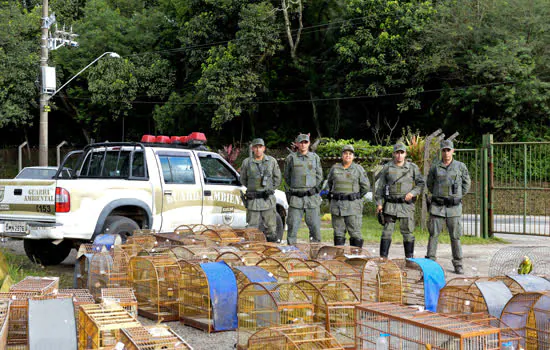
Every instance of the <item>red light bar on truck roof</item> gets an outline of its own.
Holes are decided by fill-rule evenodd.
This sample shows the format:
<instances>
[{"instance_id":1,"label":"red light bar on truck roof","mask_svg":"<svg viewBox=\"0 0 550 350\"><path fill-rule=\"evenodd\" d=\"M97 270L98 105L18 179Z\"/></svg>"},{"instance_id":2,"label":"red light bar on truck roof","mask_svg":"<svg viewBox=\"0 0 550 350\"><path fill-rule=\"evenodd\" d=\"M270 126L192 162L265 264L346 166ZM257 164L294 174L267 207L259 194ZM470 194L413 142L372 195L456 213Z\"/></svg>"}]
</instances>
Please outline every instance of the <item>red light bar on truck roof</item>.
<instances>
[{"instance_id":1,"label":"red light bar on truck roof","mask_svg":"<svg viewBox=\"0 0 550 350\"><path fill-rule=\"evenodd\" d=\"M207 140L205 134L200 132L193 132L186 136L170 136L172 137L161 135L157 136L151 135L143 135L140 141L144 143L161 144L170 144L187 146L194 147L199 146L205 144Z\"/></svg>"}]
</instances>

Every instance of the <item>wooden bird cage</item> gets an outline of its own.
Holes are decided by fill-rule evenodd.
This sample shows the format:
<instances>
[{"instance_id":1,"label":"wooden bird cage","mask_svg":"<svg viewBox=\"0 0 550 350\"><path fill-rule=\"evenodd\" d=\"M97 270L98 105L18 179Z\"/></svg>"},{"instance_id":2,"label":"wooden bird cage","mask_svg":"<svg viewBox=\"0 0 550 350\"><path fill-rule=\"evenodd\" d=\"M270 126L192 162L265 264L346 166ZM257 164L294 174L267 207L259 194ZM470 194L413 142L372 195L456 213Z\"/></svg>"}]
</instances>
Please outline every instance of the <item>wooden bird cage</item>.
<instances>
[{"instance_id":1,"label":"wooden bird cage","mask_svg":"<svg viewBox=\"0 0 550 350\"><path fill-rule=\"evenodd\" d=\"M197 328L209 332L213 331L212 307L209 287L206 275L200 265L200 263L197 263L181 260L178 263L180 267L182 276L178 287L179 305L179 319L183 324Z\"/></svg>"},{"instance_id":2,"label":"wooden bird cage","mask_svg":"<svg viewBox=\"0 0 550 350\"><path fill-rule=\"evenodd\" d=\"M101 298L101 288L124 288L129 286L129 282L128 265L129 259L125 251L116 245L114 248L109 251L102 252L93 254L90 259L89 278L89 287L90 292L97 301Z\"/></svg>"},{"instance_id":3,"label":"wooden bird cage","mask_svg":"<svg viewBox=\"0 0 550 350\"><path fill-rule=\"evenodd\" d=\"M35 296L40 294L36 292L2 292L0 295L0 301L10 301L7 342L10 349L27 349L28 343L28 307L29 303L28 300Z\"/></svg>"},{"instance_id":4,"label":"wooden bird cage","mask_svg":"<svg viewBox=\"0 0 550 350\"><path fill-rule=\"evenodd\" d=\"M206 225L200 224L196 224L192 225L187 225L195 234L199 234L204 231L209 229Z\"/></svg>"},{"instance_id":5,"label":"wooden bird cage","mask_svg":"<svg viewBox=\"0 0 550 350\"><path fill-rule=\"evenodd\" d=\"M502 277L499 279L488 277L468 277L466 278L455 278L449 281L440 291L437 312L450 315L459 314L479 313L480 312L488 313L496 317L500 316L501 310L512 296L512 293L507 285L502 280L506 279ZM511 279L506 282L515 289L519 290L520 286ZM486 286L491 287L486 290Z\"/></svg>"},{"instance_id":6,"label":"wooden bird cage","mask_svg":"<svg viewBox=\"0 0 550 350\"><path fill-rule=\"evenodd\" d=\"M24 278L24 279L10 287L10 292L31 293L42 295L56 293L59 288L59 277L46 277L28 276Z\"/></svg>"},{"instance_id":7,"label":"wooden bird cage","mask_svg":"<svg viewBox=\"0 0 550 350\"><path fill-rule=\"evenodd\" d=\"M313 276L311 280L316 281L332 281L338 279L335 273L330 270L324 265L321 263L324 261L312 260L306 260L305 262L308 266L313 272Z\"/></svg>"},{"instance_id":8,"label":"wooden bird cage","mask_svg":"<svg viewBox=\"0 0 550 350\"><path fill-rule=\"evenodd\" d=\"M74 280L73 287L79 289L84 289L88 288L89 283L89 262L91 257L94 253L94 249L92 244L81 244L78 249L74 272Z\"/></svg>"},{"instance_id":9,"label":"wooden bird cage","mask_svg":"<svg viewBox=\"0 0 550 350\"><path fill-rule=\"evenodd\" d=\"M280 282L287 281L309 280L313 278L314 274L312 269L306 264L304 260L293 258L280 259L268 257L259 261L256 265L272 273L275 278Z\"/></svg>"},{"instance_id":10,"label":"wooden bird cage","mask_svg":"<svg viewBox=\"0 0 550 350\"><path fill-rule=\"evenodd\" d=\"M391 260L384 258L352 258L345 261L358 270L361 275L361 282L360 297L362 302L391 302L402 303L402 280L401 271L397 265Z\"/></svg>"},{"instance_id":11,"label":"wooden bird cage","mask_svg":"<svg viewBox=\"0 0 550 350\"><path fill-rule=\"evenodd\" d=\"M240 229L234 229L235 234L240 237L242 237L244 241L249 242L266 242L266 237L264 233L257 228L242 228Z\"/></svg>"},{"instance_id":12,"label":"wooden bird cage","mask_svg":"<svg viewBox=\"0 0 550 350\"><path fill-rule=\"evenodd\" d=\"M132 316L137 319L138 313L138 303L133 290L130 288L101 288L101 302L105 304L112 302L116 303L125 309Z\"/></svg>"},{"instance_id":13,"label":"wooden bird cage","mask_svg":"<svg viewBox=\"0 0 550 350\"><path fill-rule=\"evenodd\" d=\"M251 251L239 251L235 252L224 252L218 255L215 261L225 261L230 267L237 266L253 266L257 264L261 260L264 258L263 254L257 252Z\"/></svg>"},{"instance_id":14,"label":"wooden bird cage","mask_svg":"<svg viewBox=\"0 0 550 350\"><path fill-rule=\"evenodd\" d=\"M293 246L283 246L276 244L269 244L271 245L266 244L266 248L262 252L266 257L270 257L279 259L292 258L296 258L305 260L309 259L309 254L301 251L297 248Z\"/></svg>"},{"instance_id":15,"label":"wooden bird cage","mask_svg":"<svg viewBox=\"0 0 550 350\"><path fill-rule=\"evenodd\" d=\"M500 329L492 326L471 322L427 311L420 312L417 308L390 303L368 303L356 307L356 349L374 349L377 340L381 333L389 334L388 343L390 349L412 349L495 350L500 349Z\"/></svg>"},{"instance_id":16,"label":"wooden bird cage","mask_svg":"<svg viewBox=\"0 0 550 350\"><path fill-rule=\"evenodd\" d=\"M177 260L184 260L197 263L214 261L218 257L219 253L212 247L190 246L176 246L171 248L172 253L174 254Z\"/></svg>"},{"instance_id":17,"label":"wooden bird cage","mask_svg":"<svg viewBox=\"0 0 550 350\"><path fill-rule=\"evenodd\" d=\"M154 235L158 247L168 247L184 245L191 237L192 239L196 238L192 231L174 231L176 232L165 233L161 233Z\"/></svg>"},{"instance_id":18,"label":"wooden bird cage","mask_svg":"<svg viewBox=\"0 0 550 350\"><path fill-rule=\"evenodd\" d=\"M8 328L9 322L9 316L10 300L0 300L0 349L6 349L7 347Z\"/></svg>"},{"instance_id":19,"label":"wooden bird cage","mask_svg":"<svg viewBox=\"0 0 550 350\"><path fill-rule=\"evenodd\" d=\"M125 310L121 306L114 304L107 305L99 304L92 304L88 305L81 305L78 320L78 349L113 349L121 338L121 329L126 328L141 327L140 323Z\"/></svg>"},{"instance_id":20,"label":"wooden bird cage","mask_svg":"<svg viewBox=\"0 0 550 350\"><path fill-rule=\"evenodd\" d=\"M262 252L266 249L266 244L268 243L258 242L245 242L247 241L243 242L232 243L229 245L235 247L240 250L245 251L252 251L257 252L263 254Z\"/></svg>"},{"instance_id":21,"label":"wooden bird cage","mask_svg":"<svg viewBox=\"0 0 550 350\"><path fill-rule=\"evenodd\" d=\"M176 233L183 234L194 233L194 232L191 225L187 225L183 224L176 227L173 232Z\"/></svg>"},{"instance_id":22,"label":"wooden bird cage","mask_svg":"<svg viewBox=\"0 0 550 350\"><path fill-rule=\"evenodd\" d=\"M337 350L343 348L333 336L322 327L315 325L285 325L281 326L271 327L259 330L250 337L247 348L250 350L270 350L283 349L287 350L296 349L314 349L318 350L325 349Z\"/></svg>"},{"instance_id":23,"label":"wooden bird cage","mask_svg":"<svg viewBox=\"0 0 550 350\"><path fill-rule=\"evenodd\" d=\"M131 286L134 290L136 298L138 301L138 314L152 320L173 321L179 319L178 292L178 284L181 277L181 273L180 268L176 260L170 257L169 256L141 256L130 258L129 270Z\"/></svg>"},{"instance_id":24,"label":"wooden bird cage","mask_svg":"<svg viewBox=\"0 0 550 350\"><path fill-rule=\"evenodd\" d=\"M243 241L243 238L238 236L231 228L217 228L215 229L208 229L201 232L200 235L216 243L216 245L221 246Z\"/></svg>"},{"instance_id":25,"label":"wooden bird cage","mask_svg":"<svg viewBox=\"0 0 550 350\"><path fill-rule=\"evenodd\" d=\"M521 345L526 350L550 349L550 292L528 292L518 294L512 297L505 306L501 315L501 320L515 331L521 336Z\"/></svg>"},{"instance_id":26,"label":"wooden bird cage","mask_svg":"<svg viewBox=\"0 0 550 350\"><path fill-rule=\"evenodd\" d=\"M318 251L321 247L325 246L327 244L321 243L297 243L293 245L299 249L299 250L303 252L308 256L307 260L311 260L316 259Z\"/></svg>"},{"instance_id":27,"label":"wooden bird cage","mask_svg":"<svg viewBox=\"0 0 550 350\"><path fill-rule=\"evenodd\" d=\"M315 257L316 260L332 260L344 256L344 246L336 246L324 245L318 249L317 253Z\"/></svg>"},{"instance_id":28,"label":"wooden bird cage","mask_svg":"<svg viewBox=\"0 0 550 350\"><path fill-rule=\"evenodd\" d=\"M137 229L133 231L132 236L149 236L153 235L157 233L157 231L153 229Z\"/></svg>"},{"instance_id":29,"label":"wooden bird cage","mask_svg":"<svg viewBox=\"0 0 550 350\"><path fill-rule=\"evenodd\" d=\"M550 246L524 246L522 247L516 246L500 248L493 256L490 262L488 275L492 277L512 274L513 275L518 274L518 269L523 260L524 256L526 256L530 258L533 268L531 272L532 275L546 275L550 274Z\"/></svg>"},{"instance_id":30,"label":"wooden bird cage","mask_svg":"<svg viewBox=\"0 0 550 350\"><path fill-rule=\"evenodd\" d=\"M355 306L360 304L358 295L353 291L349 285L343 282L339 281L317 282L313 281L298 281L296 284L305 292L312 302L314 309L313 324L317 324L323 327L335 337L344 348L355 348L355 315L354 317Z\"/></svg>"},{"instance_id":31,"label":"wooden bird cage","mask_svg":"<svg viewBox=\"0 0 550 350\"><path fill-rule=\"evenodd\" d=\"M75 314L75 319L78 323L78 318L80 306L88 304L95 304L95 300L91 294L90 294L88 289L61 289L57 292L59 296L63 296L72 297Z\"/></svg>"},{"instance_id":32,"label":"wooden bird cage","mask_svg":"<svg viewBox=\"0 0 550 350\"><path fill-rule=\"evenodd\" d=\"M414 261L405 259L395 259L394 261L401 270L402 280L402 292L403 298L402 303L406 305L416 305L425 307L430 311L436 311L437 307L438 291L445 286L445 278L444 271L438 263L432 260L424 259L418 263ZM426 282L428 289L426 289Z\"/></svg>"},{"instance_id":33,"label":"wooden bird cage","mask_svg":"<svg viewBox=\"0 0 550 350\"><path fill-rule=\"evenodd\" d=\"M251 283L240 290L238 302L238 320L237 349L244 349L247 347L249 338L257 331L261 329L280 325L299 324L311 324L313 320L313 314L314 310L313 305L303 290L294 283Z\"/></svg>"},{"instance_id":34,"label":"wooden bird cage","mask_svg":"<svg viewBox=\"0 0 550 350\"><path fill-rule=\"evenodd\" d=\"M170 328L162 325L157 325L153 326L143 326L131 328L125 328L121 330L120 343L124 344L124 350L177 350L192 349L183 338L178 335Z\"/></svg>"},{"instance_id":35,"label":"wooden bird cage","mask_svg":"<svg viewBox=\"0 0 550 350\"><path fill-rule=\"evenodd\" d=\"M126 243L131 245L134 244L142 248L142 249L149 250L157 246L158 244L156 237L152 234L144 234L142 235L133 235L128 237Z\"/></svg>"},{"instance_id":36,"label":"wooden bird cage","mask_svg":"<svg viewBox=\"0 0 550 350\"><path fill-rule=\"evenodd\" d=\"M357 293L358 296L360 296L361 284L361 273L359 270L343 261L337 260L322 260L318 262L322 265L334 275L336 280L344 282L351 287L353 291Z\"/></svg>"},{"instance_id":37,"label":"wooden bird cage","mask_svg":"<svg viewBox=\"0 0 550 350\"><path fill-rule=\"evenodd\" d=\"M118 245L116 246L124 251L128 257L128 259L134 256L138 256L144 249L144 248L136 244L130 244L124 243L126 244Z\"/></svg>"}]
</instances>

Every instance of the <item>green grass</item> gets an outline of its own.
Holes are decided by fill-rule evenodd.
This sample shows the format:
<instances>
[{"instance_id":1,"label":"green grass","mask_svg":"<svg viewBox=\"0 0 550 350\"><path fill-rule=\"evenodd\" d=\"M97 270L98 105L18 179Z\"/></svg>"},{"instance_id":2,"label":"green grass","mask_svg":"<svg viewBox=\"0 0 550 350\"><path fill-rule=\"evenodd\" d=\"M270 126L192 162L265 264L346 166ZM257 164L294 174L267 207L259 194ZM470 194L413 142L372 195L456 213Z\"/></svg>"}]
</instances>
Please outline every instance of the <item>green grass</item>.
<instances>
[{"instance_id":1,"label":"green grass","mask_svg":"<svg viewBox=\"0 0 550 350\"><path fill-rule=\"evenodd\" d=\"M363 217L362 234L365 243L376 243L380 241L382 231L382 227L374 217ZM479 237L463 236L461 239L462 244L466 245L481 244L486 245L500 243L506 243L506 241L500 238L496 238L484 239ZM333 242L333 229L330 221L321 221L321 233L323 242ZM418 244L425 245L428 243L429 233L418 228L414 232L415 240ZM303 221L298 232L298 240L304 241L308 241L309 236L307 227ZM392 242L402 242L402 236L399 230L399 223L397 223L395 231L392 237ZM449 234L445 231L440 234L439 241L441 243L450 243Z\"/></svg>"},{"instance_id":2,"label":"green grass","mask_svg":"<svg viewBox=\"0 0 550 350\"><path fill-rule=\"evenodd\" d=\"M0 248L0 252L4 257L8 265L8 273L14 283L19 282L27 276L37 276L41 277L52 276L57 276L60 278L59 285L60 289L73 288L73 274L65 273L60 273L60 271L54 267L46 267L32 263L26 256L15 254L4 248Z\"/></svg>"}]
</instances>

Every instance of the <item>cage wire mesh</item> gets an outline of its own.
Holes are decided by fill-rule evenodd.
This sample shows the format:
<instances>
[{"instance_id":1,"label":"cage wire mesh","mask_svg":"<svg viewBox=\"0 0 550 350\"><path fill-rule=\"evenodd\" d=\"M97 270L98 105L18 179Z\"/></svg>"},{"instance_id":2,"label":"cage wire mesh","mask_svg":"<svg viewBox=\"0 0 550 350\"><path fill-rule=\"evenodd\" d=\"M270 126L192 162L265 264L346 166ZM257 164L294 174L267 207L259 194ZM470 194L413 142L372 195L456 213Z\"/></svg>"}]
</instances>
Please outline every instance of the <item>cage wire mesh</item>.
<instances>
[{"instance_id":1,"label":"cage wire mesh","mask_svg":"<svg viewBox=\"0 0 550 350\"><path fill-rule=\"evenodd\" d=\"M25 292L34 293L42 295L56 293L59 288L59 277L46 277L28 276L24 278L24 279L10 287L10 292Z\"/></svg>"},{"instance_id":2,"label":"cage wire mesh","mask_svg":"<svg viewBox=\"0 0 550 350\"><path fill-rule=\"evenodd\" d=\"M175 350L192 349L186 341L169 327L162 325L156 325L154 326L144 326L129 328L125 328L121 330L120 341L124 346L124 350Z\"/></svg>"},{"instance_id":3,"label":"cage wire mesh","mask_svg":"<svg viewBox=\"0 0 550 350\"><path fill-rule=\"evenodd\" d=\"M307 255L307 260L316 259L317 255L319 249L325 245L324 243L319 243L314 242L310 243L296 243L294 246L296 247Z\"/></svg>"},{"instance_id":4,"label":"cage wire mesh","mask_svg":"<svg viewBox=\"0 0 550 350\"><path fill-rule=\"evenodd\" d=\"M530 274L537 275L550 275L550 246L529 246L523 247L513 246L499 249L493 256L491 259L488 272L489 276L501 276L511 274L518 274L518 270L525 256L529 257L533 268Z\"/></svg>"},{"instance_id":5,"label":"cage wire mesh","mask_svg":"<svg viewBox=\"0 0 550 350\"><path fill-rule=\"evenodd\" d=\"M264 328L282 325L301 324L311 324L313 320L313 305L303 290L293 283L251 283L242 288L239 294L238 305L238 315L237 348L242 349L246 348L250 337L258 330Z\"/></svg>"},{"instance_id":6,"label":"cage wire mesh","mask_svg":"<svg viewBox=\"0 0 550 350\"><path fill-rule=\"evenodd\" d=\"M336 246L324 245L319 248L315 257L316 260L332 260L341 257L343 257L345 252L344 247L345 246Z\"/></svg>"},{"instance_id":7,"label":"cage wire mesh","mask_svg":"<svg viewBox=\"0 0 550 350\"><path fill-rule=\"evenodd\" d=\"M351 265L343 261L337 260L325 260L319 262L335 276L337 280L344 282L360 297L361 285L361 272L357 269Z\"/></svg>"},{"instance_id":8,"label":"cage wire mesh","mask_svg":"<svg viewBox=\"0 0 550 350\"><path fill-rule=\"evenodd\" d=\"M313 278L314 274L312 269L306 264L304 260L295 258L274 258L268 257L259 261L256 265L272 273L275 278L279 281L288 281L309 280Z\"/></svg>"},{"instance_id":9,"label":"cage wire mesh","mask_svg":"<svg viewBox=\"0 0 550 350\"><path fill-rule=\"evenodd\" d=\"M355 318L354 314L355 306L360 304L359 297L345 282L337 281L320 282L314 281L298 281L296 284L305 292L312 302L314 309L313 324L320 325L333 335L344 348L351 348L355 346Z\"/></svg>"},{"instance_id":10,"label":"cage wire mesh","mask_svg":"<svg viewBox=\"0 0 550 350\"><path fill-rule=\"evenodd\" d=\"M36 292L2 292L0 295L0 301L10 301L7 342L9 349L27 349L28 343L28 300L34 296L40 294Z\"/></svg>"},{"instance_id":11,"label":"cage wire mesh","mask_svg":"<svg viewBox=\"0 0 550 350\"><path fill-rule=\"evenodd\" d=\"M264 233L257 228L243 228L239 229L234 229L235 234L240 237L241 237L247 242L266 242L266 238Z\"/></svg>"},{"instance_id":12,"label":"cage wire mesh","mask_svg":"<svg viewBox=\"0 0 550 350\"><path fill-rule=\"evenodd\" d=\"M110 303L116 303L125 309L132 316L137 319L138 313L138 303L132 288L101 288L101 302L105 304Z\"/></svg>"},{"instance_id":13,"label":"cage wire mesh","mask_svg":"<svg viewBox=\"0 0 550 350\"><path fill-rule=\"evenodd\" d=\"M72 298L75 314L75 320L78 322L79 309L81 305L90 304L94 304L95 300L91 294L90 294L88 289L61 289L58 291L58 295L63 296L67 296Z\"/></svg>"},{"instance_id":14,"label":"cage wire mesh","mask_svg":"<svg viewBox=\"0 0 550 350\"><path fill-rule=\"evenodd\" d=\"M421 266L415 262L405 259L393 259L392 261L398 266L401 271L402 279L402 296L403 298L402 303L406 305L414 305L425 306L425 279L424 272Z\"/></svg>"},{"instance_id":15,"label":"cage wire mesh","mask_svg":"<svg viewBox=\"0 0 550 350\"><path fill-rule=\"evenodd\" d=\"M194 234L190 231L181 231L183 232L178 231L166 233L159 233L154 235L158 247L170 247L174 246L185 245L185 239L195 238Z\"/></svg>"},{"instance_id":16,"label":"cage wire mesh","mask_svg":"<svg viewBox=\"0 0 550 350\"><path fill-rule=\"evenodd\" d=\"M137 327L142 326L139 322L120 306L116 304L105 305L103 304L90 304L80 306L78 321L78 349L113 349L120 339L121 329Z\"/></svg>"},{"instance_id":17,"label":"cage wire mesh","mask_svg":"<svg viewBox=\"0 0 550 350\"><path fill-rule=\"evenodd\" d=\"M508 301L501 314L501 320L515 331L522 337L520 341L522 346L525 350L546 349L550 349L550 295L548 291L545 292L530 292L517 294Z\"/></svg>"},{"instance_id":18,"label":"cage wire mesh","mask_svg":"<svg viewBox=\"0 0 550 350\"><path fill-rule=\"evenodd\" d=\"M209 286L207 277L204 271L201 267L199 263L195 263L181 260L178 262L181 272L181 278L178 289L179 307L179 319L183 324L210 332L214 330L213 319L213 313Z\"/></svg>"},{"instance_id":19,"label":"cage wire mesh","mask_svg":"<svg viewBox=\"0 0 550 350\"><path fill-rule=\"evenodd\" d=\"M127 238L126 244L130 245L134 244L142 248L142 249L149 250L155 247L158 243L154 235L152 233L150 234L135 234Z\"/></svg>"},{"instance_id":20,"label":"cage wire mesh","mask_svg":"<svg viewBox=\"0 0 550 350\"><path fill-rule=\"evenodd\" d=\"M257 252L251 251L238 251L234 252L224 252L217 256L215 262L224 261L231 267L236 266L253 266L257 264L261 260L264 258L263 254Z\"/></svg>"},{"instance_id":21,"label":"cage wire mesh","mask_svg":"<svg viewBox=\"0 0 550 350\"><path fill-rule=\"evenodd\" d=\"M0 300L0 348L4 350L7 346L8 329L9 319L9 313L10 301L8 300Z\"/></svg>"},{"instance_id":22,"label":"cage wire mesh","mask_svg":"<svg viewBox=\"0 0 550 350\"><path fill-rule=\"evenodd\" d=\"M253 334L248 341L248 349L251 350L300 349L309 349L314 350L329 349L344 349L335 338L328 332L320 326L312 325L296 325L294 326L279 326L262 329Z\"/></svg>"},{"instance_id":23,"label":"cage wire mesh","mask_svg":"<svg viewBox=\"0 0 550 350\"><path fill-rule=\"evenodd\" d=\"M217 258L219 254L217 250L213 247L195 246L176 246L171 248L171 250L175 256L177 260L183 260L196 263L203 262L212 262Z\"/></svg>"},{"instance_id":24,"label":"cage wire mesh","mask_svg":"<svg viewBox=\"0 0 550 350\"><path fill-rule=\"evenodd\" d=\"M402 279L401 270L392 260L384 258L352 258L345 261L358 270L361 275L361 280L360 297L362 302L389 302L402 303Z\"/></svg>"},{"instance_id":25,"label":"cage wire mesh","mask_svg":"<svg viewBox=\"0 0 550 350\"><path fill-rule=\"evenodd\" d=\"M495 350L500 349L500 329L489 325L480 324L450 317L427 311L420 312L417 308L390 303L371 303L356 306L356 349L373 349L381 333L389 334L388 341L389 349L437 349L460 350L464 349L473 350Z\"/></svg>"},{"instance_id":26,"label":"cage wire mesh","mask_svg":"<svg viewBox=\"0 0 550 350\"><path fill-rule=\"evenodd\" d=\"M92 244L81 244L78 250L75 264L74 277L74 287L78 289L84 288L88 288L89 283L89 264L91 256L94 252Z\"/></svg>"},{"instance_id":27,"label":"cage wire mesh","mask_svg":"<svg viewBox=\"0 0 550 350\"><path fill-rule=\"evenodd\" d=\"M167 256L139 256L130 258L129 270L131 286L134 290L136 298L138 301L138 311L139 315L154 320L161 321L173 321L179 319L178 293L179 280L181 279L181 273L180 268L176 260Z\"/></svg>"},{"instance_id":28,"label":"cage wire mesh","mask_svg":"<svg viewBox=\"0 0 550 350\"><path fill-rule=\"evenodd\" d=\"M245 286L253 282L247 275L238 269L237 265L236 268L232 267L232 270L235 276L237 283L237 290L239 291ZM265 275L269 278L275 278L272 273L265 270L260 267L256 266L259 269L263 269L261 270L265 271ZM259 281L254 281L254 282L258 282Z\"/></svg>"},{"instance_id":29,"label":"cage wire mesh","mask_svg":"<svg viewBox=\"0 0 550 350\"><path fill-rule=\"evenodd\" d=\"M242 242L244 239L243 237L239 237L233 230L232 228L211 228L213 229L208 229L201 232L201 236L205 237L210 240L216 242L217 245L227 245L231 243Z\"/></svg>"},{"instance_id":30,"label":"cage wire mesh","mask_svg":"<svg viewBox=\"0 0 550 350\"><path fill-rule=\"evenodd\" d=\"M313 276L312 276L311 280L318 281L329 281L338 279L335 273L330 270L322 263L324 261L314 260L306 260L305 262L308 266L313 272Z\"/></svg>"},{"instance_id":31,"label":"cage wire mesh","mask_svg":"<svg viewBox=\"0 0 550 350\"><path fill-rule=\"evenodd\" d=\"M129 286L129 281L128 266L129 258L125 251L118 246L114 246L110 251L105 251L93 254L90 259L89 274L89 286L90 294L98 301L101 297L101 288L123 288Z\"/></svg>"}]
</instances>

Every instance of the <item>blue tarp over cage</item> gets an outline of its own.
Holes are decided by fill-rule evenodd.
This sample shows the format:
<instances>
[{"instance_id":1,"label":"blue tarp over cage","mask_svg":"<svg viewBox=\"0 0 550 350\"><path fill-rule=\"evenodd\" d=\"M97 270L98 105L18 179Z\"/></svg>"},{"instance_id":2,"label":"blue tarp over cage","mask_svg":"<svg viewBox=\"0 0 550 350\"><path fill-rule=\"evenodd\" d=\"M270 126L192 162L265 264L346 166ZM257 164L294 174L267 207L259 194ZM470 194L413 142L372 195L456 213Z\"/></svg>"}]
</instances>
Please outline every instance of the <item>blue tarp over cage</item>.
<instances>
[{"instance_id":1,"label":"blue tarp over cage","mask_svg":"<svg viewBox=\"0 0 550 350\"><path fill-rule=\"evenodd\" d=\"M210 296L212 305L213 323L213 327L215 331L220 331L233 330L238 327L237 312L238 292L237 287L237 282L234 273L226 263L222 261L223 262L205 263L200 264L208 280Z\"/></svg>"},{"instance_id":2,"label":"blue tarp over cage","mask_svg":"<svg viewBox=\"0 0 550 350\"><path fill-rule=\"evenodd\" d=\"M407 260L409 260L419 265L422 270L424 281L424 289L425 309L429 311L436 312L437 308L440 290L444 287L446 283L445 279L444 272L440 265L431 259L421 258L412 258Z\"/></svg>"}]
</instances>

